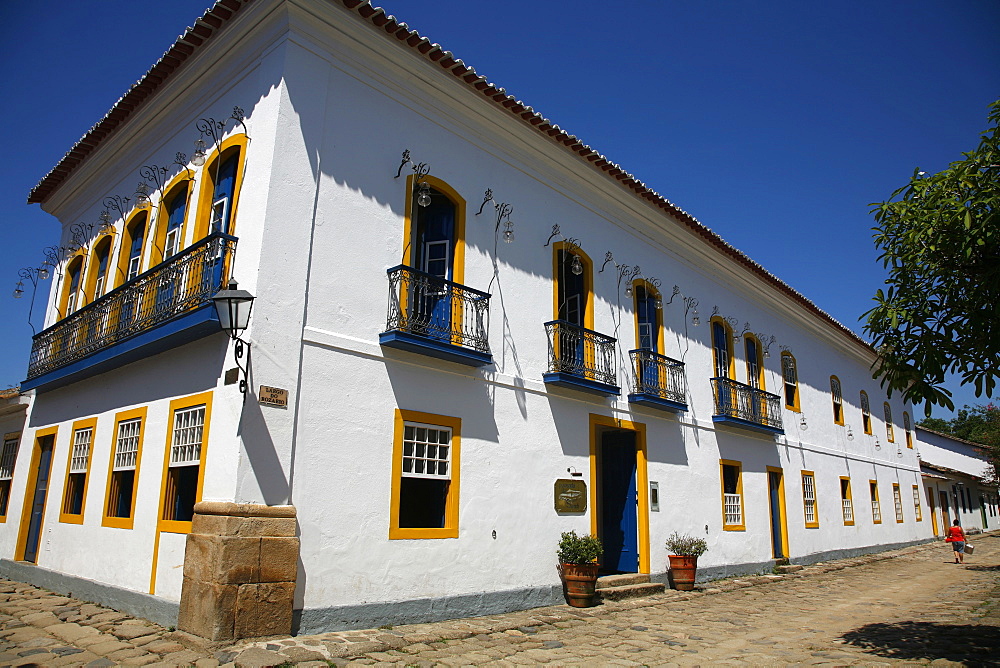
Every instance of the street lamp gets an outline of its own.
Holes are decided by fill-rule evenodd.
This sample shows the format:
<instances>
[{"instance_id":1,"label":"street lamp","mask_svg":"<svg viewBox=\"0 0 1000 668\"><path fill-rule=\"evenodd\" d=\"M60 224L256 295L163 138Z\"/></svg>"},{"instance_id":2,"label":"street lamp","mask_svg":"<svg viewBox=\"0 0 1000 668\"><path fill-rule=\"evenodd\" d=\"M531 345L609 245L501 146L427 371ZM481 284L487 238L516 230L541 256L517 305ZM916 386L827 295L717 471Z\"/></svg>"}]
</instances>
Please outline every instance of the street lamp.
<instances>
[{"instance_id":1,"label":"street lamp","mask_svg":"<svg viewBox=\"0 0 1000 668\"><path fill-rule=\"evenodd\" d=\"M243 356L246 344L239 335L248 328L252 308L255 297L247 291L238 289L238 285L236 279L230 279L227 289L221 290L212 297L218 316L221 327L235 343L234 350L235 361L242 374L239 384L240 391L245 397L247 390L247 370L240 362Z\"/></svg>"}]
</instances>

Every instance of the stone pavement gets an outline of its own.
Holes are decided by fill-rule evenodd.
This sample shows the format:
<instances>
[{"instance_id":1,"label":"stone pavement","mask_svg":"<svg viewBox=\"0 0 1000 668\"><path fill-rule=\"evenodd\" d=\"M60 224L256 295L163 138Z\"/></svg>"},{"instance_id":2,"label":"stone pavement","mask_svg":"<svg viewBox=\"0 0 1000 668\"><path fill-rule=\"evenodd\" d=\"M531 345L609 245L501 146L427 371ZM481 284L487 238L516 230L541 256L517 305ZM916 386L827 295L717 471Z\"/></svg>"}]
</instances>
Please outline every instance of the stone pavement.
<instances>
[{"instance_id":1,"label":"stone pavement","mask_svg":"<svg viewBox=\"0 0 1000 668\"><path fill-rule=\"evenodd\" d=\"M235 645L213 643L105 609L14 582L0 581L0 665L180 665L253 667L275 665L485 665L506 666L548 663L567 666L592 665L872 665L909 664L1000 666L1000 534L972 538L978 549L962 566L954 565L949 547L941 542L874 555L813 565L793 574L747 577L714 582L696 592L669 592L647 598L608 603L582 611L563 605L487 617L397 627L241 642Z\"/></svg>"}]
</instances>

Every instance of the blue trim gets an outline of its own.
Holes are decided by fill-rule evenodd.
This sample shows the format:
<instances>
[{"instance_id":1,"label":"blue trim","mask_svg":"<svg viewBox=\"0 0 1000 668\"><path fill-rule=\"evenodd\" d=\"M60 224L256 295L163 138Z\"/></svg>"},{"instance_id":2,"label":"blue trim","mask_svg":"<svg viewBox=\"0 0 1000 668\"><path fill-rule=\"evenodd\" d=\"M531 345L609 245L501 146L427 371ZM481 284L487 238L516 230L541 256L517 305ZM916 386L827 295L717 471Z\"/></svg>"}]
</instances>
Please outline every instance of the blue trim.
<instances>
[{"instance_id":1,"label":"blue trim","mask_svg":"<svg viewBox=\"0 0 1000 668\"><path fill-rule=\"evenodd\" d=\"M469 366L479 367L493 364L492 354L488 352L484 353L473 349L447 343L427 337L416 335L398 330L384 332L379 335L379 344L383 346L429 356Z\"/></svg>"},{"instance_id":2,"label":"blue trim","mask_svg":"<svg viewBox=\"0 0 1000 668\"><path fill-rule=\"evenodd\" d=\"M725 415L717 415L713 416L713 422L748 430L771 434L785 434L783 428L776 428Z\"/></svg>"},{"instance_id":3,"label":"blue trim","mask_svg":"<svg viewBox=\"0 0 1000 668\"><path fill-rule=\"evenodd\" d=\"M620 396L620 387L590 380L580 376L564 372L550 372L543 374L543 381L548 385L552 385L604 396Z\"/></svg>"},{"instance_id":4,"label":"blue trim","mask_svg":"<svg viewBox=\"0 0 1000 668\"><path fill-rule=\"evenodd\" d=\"M39 393L59 388L157 354L215 333L222 333L214 303L208 303L184 315L154 327L66 366L21 383L22 391L34 389Z\"/></svg>"},{"instance_id":5,"label":"blue trim","mask_svg":"<svg viewBox=\"0 0 1000 668\"><path fill-rule=\"evenodd\" d=\"M633 393L628 395L628 401L633 404L675 413L685 412L689 409L686 403L668 400L653 394L645 393Z\"/></svg>"}]
</instances>

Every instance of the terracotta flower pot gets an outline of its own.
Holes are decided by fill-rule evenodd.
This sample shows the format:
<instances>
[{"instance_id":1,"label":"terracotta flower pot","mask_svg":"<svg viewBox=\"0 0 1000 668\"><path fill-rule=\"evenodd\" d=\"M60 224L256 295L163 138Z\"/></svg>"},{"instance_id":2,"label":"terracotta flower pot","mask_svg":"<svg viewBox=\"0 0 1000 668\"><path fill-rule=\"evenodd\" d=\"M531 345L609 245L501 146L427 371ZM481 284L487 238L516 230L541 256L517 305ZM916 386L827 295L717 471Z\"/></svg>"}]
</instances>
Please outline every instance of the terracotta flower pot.
<instances>
[{"instance_id":1,"label":"terracotta flower pot","mask_svg":"<svg viewBox=\"0 0 1000 668\"><path fill-rule=\"evenodd\" d=\"M696 576L697 564L697 556L669 555L670 569L670 578L671 584L673 589L688 591L693 590Z\"/></svg>"},{"instance_id":2,"label":"terracotta flower pot","mask_svg":"<svg viewBox=\"0 0 1000 668\"><path fill-rule=\"evenodd\" d=\"M598 563L584 565L563 563L560 567L560 571L563 582L564 597L569 605L575 607L590 607L595 605L596 589L596 582L598 575Z\"/></svg>"}]
</instances>

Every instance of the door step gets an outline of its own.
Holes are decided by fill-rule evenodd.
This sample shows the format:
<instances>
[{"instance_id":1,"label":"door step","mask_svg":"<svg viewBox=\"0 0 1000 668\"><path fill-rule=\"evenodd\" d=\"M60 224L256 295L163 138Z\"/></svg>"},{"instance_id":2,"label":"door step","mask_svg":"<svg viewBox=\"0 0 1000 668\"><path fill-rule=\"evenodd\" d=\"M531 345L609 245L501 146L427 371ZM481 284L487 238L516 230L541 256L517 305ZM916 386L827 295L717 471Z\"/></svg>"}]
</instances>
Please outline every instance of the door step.
<instances>
[{"instance_id":1,"label":"door step","mask_svg":"<svg viewBox=\"0 0 1000 668\"><path fill-rule=\"evenodd\" d=\"M780 574L786 574L795 572L803 570L804 567L801 565L788 564L784 565L780 565L776 566L776 572Z\"/></svg>"},{"instance_id":2,"label":"door step","mask_svg":"<svg viewBox=\"0 0 1000 668\"><path fill-rule=\"evenodd\" d=\"M661 583L651 583L649 575L643 574L620 574L600 577L597 582L597 593L602 600L618 600L649 596L665 591L665 585Z\"/></svg>"}]
</instances>

